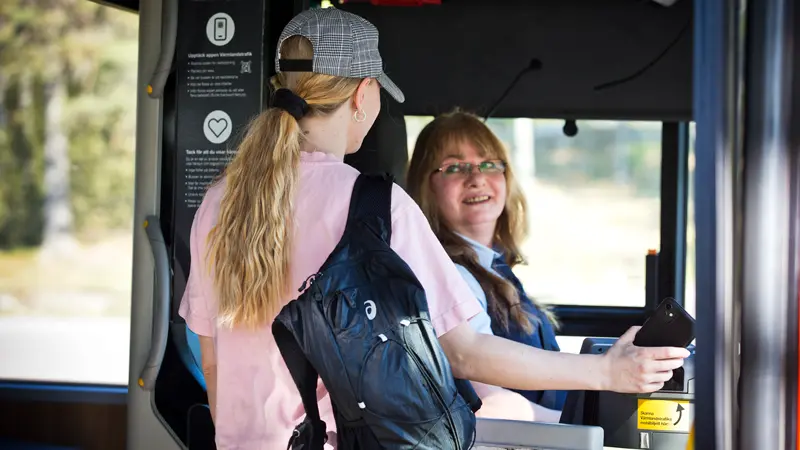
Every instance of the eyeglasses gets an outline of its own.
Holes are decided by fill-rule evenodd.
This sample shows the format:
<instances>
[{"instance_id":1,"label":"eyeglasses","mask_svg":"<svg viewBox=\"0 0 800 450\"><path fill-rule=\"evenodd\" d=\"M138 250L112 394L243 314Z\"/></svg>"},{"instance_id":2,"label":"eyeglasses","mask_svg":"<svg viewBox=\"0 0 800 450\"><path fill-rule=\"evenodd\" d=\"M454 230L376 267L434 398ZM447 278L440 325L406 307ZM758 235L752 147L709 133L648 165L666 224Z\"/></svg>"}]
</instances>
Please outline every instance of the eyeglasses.
<instances>
[{"instance_id":1,"label":"eyeglasses","mask_svg":"<svg viewBox=\"0 0 800 450\"><path fill-rule=\"evenodd\" d=\"M456 176L468 176L472 174L473 168L477 168L480 173L487 174L504 173L506 169L506 166L504 162L500 160L488 160L476 164L465 162L453 163L439 167L434 173L439 172L445 177Z\"/></svg>"}]
</instances>

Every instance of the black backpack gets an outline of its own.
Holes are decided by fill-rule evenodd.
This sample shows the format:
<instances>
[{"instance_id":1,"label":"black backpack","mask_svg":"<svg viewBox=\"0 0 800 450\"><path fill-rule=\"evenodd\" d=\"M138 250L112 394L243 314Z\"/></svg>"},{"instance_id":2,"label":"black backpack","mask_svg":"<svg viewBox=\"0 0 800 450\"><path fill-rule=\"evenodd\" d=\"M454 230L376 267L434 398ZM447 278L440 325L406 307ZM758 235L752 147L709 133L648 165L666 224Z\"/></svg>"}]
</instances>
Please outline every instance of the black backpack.
<instances>
[{"instance_id":1,"label":"black backpack","mask_svg":"<svg viewBox=\"0 0 800 450\"><path fill-rule=\"evenodd\" d=\"M339 450L413 449L417 450L470 449L474 443L476 419L474 413L481 403L469 382L455 379L430 321L425 292L409 266L390 248L392 179L389 175L369 176L361 174L355 183L345 230L341 240L317 273L309 277L300 289L301 294L282 309L272 326L273 335L302 397L307 418L296 427L288 445L291 450L322 450L326 437L326 424L320 420L316 395L318 373L330 395L336 423Z\"/></svg>"}]
</instances>

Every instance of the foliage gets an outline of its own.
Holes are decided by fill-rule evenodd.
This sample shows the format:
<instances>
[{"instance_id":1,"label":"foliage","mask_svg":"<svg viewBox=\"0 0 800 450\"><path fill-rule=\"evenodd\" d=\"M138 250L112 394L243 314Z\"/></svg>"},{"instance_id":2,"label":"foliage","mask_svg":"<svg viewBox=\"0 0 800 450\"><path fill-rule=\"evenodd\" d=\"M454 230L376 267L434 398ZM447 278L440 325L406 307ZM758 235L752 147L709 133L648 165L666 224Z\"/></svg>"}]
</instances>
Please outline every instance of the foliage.
<instances>
[{"instance_id":1,"label":"foliage","mask_svg":"<svg viewBox=\"0 0 800 450\"><path fill-rule=\"evenodd\" d=\"M76 221L77 231L98 230L129 225L132 206L134 121L135 117L135 88L137 68L137 16L85 0L1 0L0 5L0 142L0 248L37 245L41 242L43 189L44 87L55 80L64 82L68 88L67 99L60 122L69 142L71 205Z\"/></svg>"},{"instance_id":2,"label":"foliage","mask_svg":"<svg viewBox=\"0 0 800 450\"><path fill-rule=\"evenodd\" d=\"M638 122L578 121L578 134L570 138L562 132L563 121L539 119L531 124L535 138L534 153L535 175L538 179L566 187L590 187L602 185L614 185L630 189L635 195L651 198L660 198L661 137L661 124L653 122ZM507 146L514 151L514 134L512 120L490 119L488 124Z\"/></svg>"}]
</instances>

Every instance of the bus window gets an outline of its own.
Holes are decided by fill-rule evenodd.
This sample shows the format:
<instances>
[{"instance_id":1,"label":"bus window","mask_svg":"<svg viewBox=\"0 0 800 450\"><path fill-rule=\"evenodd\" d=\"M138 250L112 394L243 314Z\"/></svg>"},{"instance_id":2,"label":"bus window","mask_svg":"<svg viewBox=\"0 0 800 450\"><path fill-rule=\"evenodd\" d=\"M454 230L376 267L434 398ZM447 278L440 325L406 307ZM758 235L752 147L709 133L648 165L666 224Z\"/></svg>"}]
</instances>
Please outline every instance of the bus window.
<instances>
[{"instance_id":1,"label":"bus window","mask_svg":"<svg viewBox=\"0 0 800 450\"><path fill-rule=\"evenodd\" d=\"M660 200L661 122L577 121L578 134L571 138L564 134L564 120L532 119L488 119L487 124L510 150L514 170L528 201L529 235L522 248L528 263L514 268L530 294L546 304L561 305L640 307L645 305L645 256L648 249L658 249L660 236ZM410 153L420 130L433 118L416 116L406 118Z\"/></svg>"},{"instance_id":2,"label":"bus window","mask_svg":"<svg viewBox=\"0 0 800 450\"><path fill-rule=\"evenodd\" d=\"M134 151L138 45L138 19L135 14L86 1L68 3L54 10L46 6L28 6L25 13L5 17L0 29L14 30L13 49L0 63L0 100L0 311L0 379L6 380L126 385L128 381L133 230ZM69 63L55 56L43 61L41 54L60 55L70 49Z\"/></svg>"}]
</instances>

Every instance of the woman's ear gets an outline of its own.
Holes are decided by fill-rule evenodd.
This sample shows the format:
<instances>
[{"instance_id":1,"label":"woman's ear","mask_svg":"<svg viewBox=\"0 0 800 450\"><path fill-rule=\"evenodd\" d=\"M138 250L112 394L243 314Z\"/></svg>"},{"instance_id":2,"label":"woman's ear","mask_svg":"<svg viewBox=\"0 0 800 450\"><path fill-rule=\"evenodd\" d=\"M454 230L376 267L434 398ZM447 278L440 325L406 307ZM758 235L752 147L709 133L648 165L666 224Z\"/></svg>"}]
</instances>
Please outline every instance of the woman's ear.
<instances>
[{"instance_id":1,"label":"woman's ear","mask_svg":"<svg viewBox=\"0 0 800 450\"><path fill-rule=\"evenodd\" d=\"M353 97L353 105L356 111L362 110L368 86L375 81L370 78L365 78L360 82L358 87Z\"/></svg>"}]
</instances>

